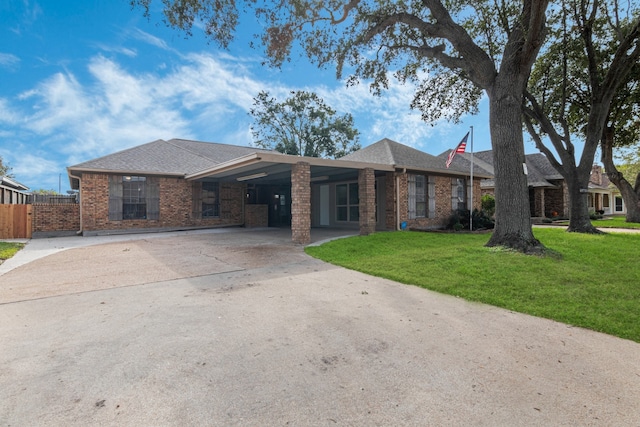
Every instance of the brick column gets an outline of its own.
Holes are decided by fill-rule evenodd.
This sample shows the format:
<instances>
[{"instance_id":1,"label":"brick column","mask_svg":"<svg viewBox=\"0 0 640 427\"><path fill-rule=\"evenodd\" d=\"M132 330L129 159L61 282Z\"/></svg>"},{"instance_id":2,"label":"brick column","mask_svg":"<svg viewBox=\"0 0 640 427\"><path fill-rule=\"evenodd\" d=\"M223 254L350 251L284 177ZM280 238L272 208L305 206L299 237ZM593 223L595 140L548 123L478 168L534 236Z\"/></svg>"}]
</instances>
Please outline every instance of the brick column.
<instances>
[{"instance_id":1,"label":"brick column","mask_svg":"<svg viewBox=\"0 0 640 427\"><path fill-rule=\"evenodd\" d=\"M397 213L396 198L397 194L396 187L396 177L395 173L391 172L387 172L385 180L385 228L388 230L396 230L397 226L397 218L396 220Z\"/></svg>"},{"instance_id":2,"label":"brick column","mask_svg":"<svg viewBox=\"0 0 640 427\"><path fill-rule=\"evenodd\" d=\"M311 192L310 179L311 175L310 168L310 164L306 162L299 162L292 166L291 176L292 220L291 224L292 236L292 242L299 244L308 244L311 240L310 232L311 224Z\"/></svg>"},{"instance_id":3,"label":"brick column","mask_svg":"<svg viewBox=\"0 0 640 427\"><path fill-rule=\"evenodd\" d=\"M359 184L359 215L360 235L367 235L375 232L376 226L376 215L375 211L376 207L375 180L374 170L371 168L366 168L359 171L358 186Z\"/></svg>"}]
</instances>

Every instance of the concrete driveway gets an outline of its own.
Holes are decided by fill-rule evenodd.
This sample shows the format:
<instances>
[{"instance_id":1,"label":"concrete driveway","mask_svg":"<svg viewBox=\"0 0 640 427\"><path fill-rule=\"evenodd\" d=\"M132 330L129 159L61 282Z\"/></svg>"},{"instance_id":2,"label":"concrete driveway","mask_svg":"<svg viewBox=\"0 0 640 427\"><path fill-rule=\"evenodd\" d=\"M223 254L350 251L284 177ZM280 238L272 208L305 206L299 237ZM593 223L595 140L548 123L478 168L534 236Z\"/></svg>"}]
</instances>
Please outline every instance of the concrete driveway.
<instances>
[{"instance_id":1,"label":"concrete driveway","mask_svg":"<svg viewBox=\"0 0 640 427\"><path fill-rule=\"evenodd\" d=\"M233 230L222 232L178 233L104 238L82 238L44 242L32 241L0 278L0 426L88 426L231 425L254 426L457 426L462 425L503 426L640 426L640 344L610 336L451 297L332 266L306 256L300 246L291 245L288 233L277 230Z\"/></svg>"}]
</instances>

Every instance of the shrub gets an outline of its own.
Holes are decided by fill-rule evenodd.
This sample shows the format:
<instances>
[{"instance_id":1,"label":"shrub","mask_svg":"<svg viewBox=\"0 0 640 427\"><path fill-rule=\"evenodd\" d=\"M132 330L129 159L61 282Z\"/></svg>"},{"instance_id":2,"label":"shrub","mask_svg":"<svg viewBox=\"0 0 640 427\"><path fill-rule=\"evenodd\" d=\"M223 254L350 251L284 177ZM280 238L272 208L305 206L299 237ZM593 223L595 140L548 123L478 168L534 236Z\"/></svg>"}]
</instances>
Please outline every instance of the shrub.
<instances>
[{"instance_id":1,"label":"shrub","mask_svg":"<svg viewBox=\"0 0 640 427\"><path fill-rule=\"evenodd\" d=\"M460 209L453 212L448 221L447 225L447 229L458 231L465 229L469 230L469 210ZM492 218L489 217L486 212L475 209L472 214L473 230L488 229L493 229L495 224Z\"/></svg>"},{"instance_id":2,"label":"shrub","mask_svg":"<svg viewBox=\"0 0 640 427\"><path fill-rule=\"evenodd\" d=\"M482 211L486 213L488 217L493 217L495 213L495 197L490 194L486 194L482 196L481 203L481 207Z\"/></svg>"}]
</instances>

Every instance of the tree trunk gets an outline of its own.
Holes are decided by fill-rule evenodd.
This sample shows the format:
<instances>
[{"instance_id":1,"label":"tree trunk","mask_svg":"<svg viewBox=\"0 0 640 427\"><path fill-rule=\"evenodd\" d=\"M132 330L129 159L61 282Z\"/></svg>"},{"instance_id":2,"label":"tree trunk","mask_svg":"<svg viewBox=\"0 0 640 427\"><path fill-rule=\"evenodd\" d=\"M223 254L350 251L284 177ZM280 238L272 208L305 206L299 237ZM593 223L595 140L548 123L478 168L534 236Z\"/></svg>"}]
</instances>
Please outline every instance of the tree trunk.
<instances>
[{"instance_id":1,"label":"tree trunk","mask_svg":"<svg viewBox=\"0 0 640 427\"><path fill-rule=\"evenodd\" d=\"M627 210L626 217L626 222L640 223L640 193L640 186L633 187L616 168L613 160L612 153L614 138L614 129L611 127L606 127L603 133L602 144L602 153L601 158L608 177L613 184L618 188L624 201ZM636 181L639 179L636 176Z\"/></svg>"},{"instance_id":2,"label":"tree trunk","mask_svg":"<svg viewBox=\"0 0 640 427\"><path fill-rule=\"evenodd\" d=\"M525 160L522 126L521 103L525 78L511 76L505 77L506 72L496 78L496 83L491 90L487 90L490 108L490 126L494 160L495 182L496 220L494 232L486 246L503 246L527 253L542 253L545 247L533 236L530 211L527 179L524 168Z\"/></svg>"},{"instance_id":3,"label":"tree trunk","mask_svg":"<svg viewBox=\"0 0 640 427\"><path fill-rule=\"evenodd\" d=\"M567 186L569 194L569 225L567 229L568 232L574 232L596 234L601 232L592 225L590 215L588 204L588 192L587 192L590 174L582 170L585 168L578 167L566 172L564 176Z\"/></svg>"}]
</instances>

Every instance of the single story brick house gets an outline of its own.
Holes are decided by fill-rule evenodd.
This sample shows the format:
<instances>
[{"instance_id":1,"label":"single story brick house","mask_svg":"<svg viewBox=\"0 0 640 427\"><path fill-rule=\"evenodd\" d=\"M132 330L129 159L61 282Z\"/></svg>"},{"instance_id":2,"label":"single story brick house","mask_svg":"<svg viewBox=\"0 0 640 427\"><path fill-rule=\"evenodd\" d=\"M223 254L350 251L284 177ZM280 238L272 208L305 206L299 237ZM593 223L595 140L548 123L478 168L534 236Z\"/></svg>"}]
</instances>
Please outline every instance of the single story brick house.
<instances>
[{"instance_id":1,"label":"single story brick house","mask_svg":"<svg viewBox=\"0 0 640 427\"><path fill-rule=\"evenodd\" d=\"M526 154L527 175L531 216L535 218L569 217L569 208L568 189L563 176L555 169L543 153ZM589 207L592 212L601 211L606 215L625 214L626 210L619 190L611 184L601 166L593 165L587 190ZM473 153L474 167L479 167L490 174L494 174L493 157L493 152L490 150ZM452 164L459 168L470 167L471 153L461 153L456 156ZM494 194L495 184L494 179L482 179L481 186L482 194ZM437 156L442 159L446 159L448 151Z\"/></svg>"},{"instance_id":2,"label":"single story brick house","mask_svg":"<svg viewBox=\"0 0 640 427\"><path fill-rule=\"evenodd\" d=\"M440 158L387 139L382 140L340 159L328 159L294 156L257 148L179 139L168 140L158 140L72 166L67 168L71 187L79 191L81 231L84 235L229 226L246 226L291 227L292 240L297 243L309 243L313 227L350 228L366 234L379 230L398 230L404 222L408 227L439 228L445 225L453 210L460 208L480 208L480 181L493 176L479 167L474 174L473 202L470 199L469 170L453 166L448 169Z\"/></svg>"}]
</instances>

